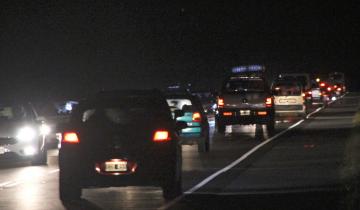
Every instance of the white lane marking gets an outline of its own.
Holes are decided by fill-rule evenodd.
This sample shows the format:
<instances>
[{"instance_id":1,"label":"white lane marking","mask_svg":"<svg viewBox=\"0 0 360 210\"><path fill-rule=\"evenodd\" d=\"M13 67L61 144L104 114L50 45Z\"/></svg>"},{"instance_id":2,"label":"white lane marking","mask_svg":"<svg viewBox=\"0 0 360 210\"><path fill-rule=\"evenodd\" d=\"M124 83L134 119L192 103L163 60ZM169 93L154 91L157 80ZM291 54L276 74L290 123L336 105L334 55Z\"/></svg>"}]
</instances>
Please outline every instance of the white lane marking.
<instances>
[{"instance_id":1,"label":"white lane marking","mask_svg":"<svg viewBox=\"0 0 360 210\"><path fill-rule=\"evenodd\" d=\"M169 208L175 204L180 200L187 194L191 194L211 181L221 174L226 172L244 160L249 156L260 148L282 135L288 131L292 129L301 124L304 120L302 119L289 127L285 130L284 130L272 137L254 147L246 153L239 158L223 168L209 176L199 183L190 189L186 191L180 196L162 206L162 207L158 208L158 210L164 210Z\"/></svg>"},{"instance_id":2,"label":"white lane marking","mask_svg":"<svg viewBox=\"0 0 360 210\"><path fill-rule=\"evenodd\" d=\"M186 191L180 196L177 197L173 200L158 208L158 210L164 210L169 208L175 204L182 199L185 195L190 194L191 194L211 181L221 174L226 172L235 166L243 161L249 156L265 145L289 131L296 127L305 121L306 120L302 119L292 125L274 136L259 144L250 150L239 158L223 168L209 176L199 183L190 189ZM314 111L306 116L306 119L324 109L326 107L319 107ZM335 102L336 101L333 101L328 104L331 104ZM339 98L339 99L345 96L344 94L343 96Z\"/></svg>"},{"instance_id":3,"label":"white lane marking","mask_svg":"<svg viewBox=\"0 0 360 210\"><path fill-rule=\"evenodd\" d=\"M9 184L13 183L13 181L5 181L7 182L0 183L0 187L4 187L8 185Z\"/></svg>"}]
</instances>

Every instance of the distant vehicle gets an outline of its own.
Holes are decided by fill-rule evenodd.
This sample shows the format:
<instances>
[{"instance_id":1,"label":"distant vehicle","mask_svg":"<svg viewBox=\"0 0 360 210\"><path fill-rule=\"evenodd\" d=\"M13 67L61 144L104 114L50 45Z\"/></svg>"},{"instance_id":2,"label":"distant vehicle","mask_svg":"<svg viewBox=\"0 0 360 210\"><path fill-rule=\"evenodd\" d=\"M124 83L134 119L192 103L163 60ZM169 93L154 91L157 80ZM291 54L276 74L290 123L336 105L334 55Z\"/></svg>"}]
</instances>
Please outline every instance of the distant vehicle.
<instances>
[{"instance_id":1,"label":"distant vehicle","mask_svg":"<svg viewBox=\"0 0 360 210\"><path fill-rule=\"evenodd\" d=\"M73 109L78 105L78 101L64 101L66 102L57 103L56 105L57 113L60 114L70 114Z\"/></svg>"},{"instance_id":2,"label":"distant vehicle","mask_svg":"<svg viewBox=\"0 0 360 210\"><path fill-rule=\"evenodd\" d=\"M144 91L124 90L118 91L102 92L79 103L71 115L70 122L62 126L61 147L59 151L59 166L60 170L59 181L60 199L64 202L80 199L83 188L98 187L143 186L160 186L163 190L163 196L167 199L171 199L181 194L181 148L177 132L187 126L185 122L175 122L172 118L170 110L162 93L155 90ZM177 112L181 117L181 112Z\"/></svg>"},{"instance_id":3,"label":"distant vehicle","mask_svg":"<svg viewBox=\"0 0 360 210\"><path fill-rule=\"evenodd\" d=\"M218 99L218 107L216 115L216 122L218 133L224 133L227 125L234 125L238 124L242 125L253 124L265 124L269 133L274 133L275 127L275 121L274 98L271 93L270 86L269 86L265 77L265 67L256 65L251 66L241 66L232 69L232 75L224 80Z\"/></svg>"},{"instance_id":4,"label":"distant vehicle","mask_svg":"<svg viewBox=\"0 0 360 210\"><path fill-rule=\"evenodd\" d=\"M340 72L333 72L329 74L329 81L333 86L335 94L338 96L345 93L346 91L345 77L344 73Z\"/></svg>"},{"instance_id":5,"label":"distant vehicle","mask_svg":"<svg viewBox=\"0 0 360 210\"><path fill-rule=\"evenodd\" d=\"M190 94L195 95L199 98L199 99L201 103L206 114L212 114L215 112L216 108L216 97L214 94L214 93L207 91L202 91L204 92L196 91L198 92L193 92Z\"/></svg>"},{"instance_id":6,"label":"distant vehicle","mask_svg":"<svg viewBox=\"0 0 360 210\"><path fill-rule=\"evenodd\" d=\"M312 98L311 93L310 95L311 87L311 82L310 75L307 73L283 73L279 75L279 79L280 78L284 80L291 80L291 81L295 80L299 82L302 85L303 91L305 94L305 96L306 102L310 103Z\"/></svg>"},{"instance_id":7,"label":"distant vehicle","mask_svg":"<svg viewBox=\"0 0 360 210\"><path fill-rule=\"evenodd\" d=\"M19 158L27 160L30 160L33 165L43 165L47 164L47 150L46 139L49 132L49 127L40 120L38 118L36 111L30 103L4 103L0 105L0 157L10 157Z\"/></svg>"},{"instance_id":8,"label":"distant vehicle","mask_svg":"<svg viewBox=\"0 0 360 210\"><path fill-rule=\"evenodd\" d=\"M282 80L278 80L273 83L272 88L273 94L274 92L274 97L275 111L277 115L282 115L295 114L304 117L306 116L306 110L305 101L303 95L304 94L302 88L301 84L295 81Z\"/></svg>"},{"instance_id":9,"label":"distant vehicle","mask_svg":"<svg viewBox=\"0 0 360 210\"><path fill-rule=\"evenodd\" d=\"M308 92L311 93L312 103L314 105L322 105L326 103L326 101L325 97L324 97L320 87L319 83L315 82L312 82L312 86L310 91Z\"/></svg>"},{"instance_id":10,"label":"distant vehicle","mask_svg":"<svg viewBox=\"0 0 360 210\"><path fill-rule=\"evenodd\" d=\"M198 152L207 152L210 150L209 127L207 116L197 96L192 95L185 93L167 93L166 98L167 102L174 116L176 110L182 110L184 113L184 115L176 118L177 121L185 121L188 127L180 131L180 135L181 141L183 145L187 145L198 144Z\"/></svg>"},{"instance_id":11,"label":"distant vehicle","mask_svg":"<svg viewBox=\"0 0 360 210\"><path fill-rule=\"evenodd\" d=\"M333 85L327 81L321 81L319 85L322 96L323 97L324 105L326 105L332 100L336 99L334 91Z\"/></svg>"}]
</instances>

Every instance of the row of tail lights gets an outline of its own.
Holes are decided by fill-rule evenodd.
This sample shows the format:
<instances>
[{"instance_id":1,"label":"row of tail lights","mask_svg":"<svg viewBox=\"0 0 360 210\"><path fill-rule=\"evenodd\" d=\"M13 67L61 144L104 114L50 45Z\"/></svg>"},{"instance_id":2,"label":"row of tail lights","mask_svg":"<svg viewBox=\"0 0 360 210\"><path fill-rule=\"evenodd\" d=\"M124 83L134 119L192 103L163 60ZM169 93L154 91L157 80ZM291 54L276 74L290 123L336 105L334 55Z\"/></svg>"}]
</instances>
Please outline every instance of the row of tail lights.
<instances>
[{"instance_id":1,"label":"row of tail lights","mask_svg":"<svg viewBox=\"0 0 360 210\"><path fill-rule=\"evenodd\" d=\"M267 97L265 101L265 106L268 107L272 107L273 105L273 98L271 97ZM224 99L222 98L218 98L218 108L223 108L224 106Z\"/></svg>"},{"instance_id":2,"label":"row of tail lights","mask_svg":"<svg viewBox=\"0 0 360 210\"><path fill-rule=\"evenodd\" d=\"M255 113L260 116L264 116L268 114L268 112L266 111L259 111ZM234 113L232 112L223 112L223 116L229 117L234 115Z\"/></svg>"},{"instance_id":3,"label":"row of tail lights","mask_svg":"<svg viewBox=\"0 0 360 210\"><path fill-rule=\"evenodd\" d=\"M331 87L332 86L327 86L327 84L323 82L321 84L320 82L320 87L327 87L326 90L329 91L335 90L340 91L342 91L344 88L340 86L336 85L335 85Z\"/></svg>"},{"instance_id":4,"label":"row of tail lights","mask_svg":"<svg viewBox=\"0 0 360 210\"><path fill-rule=\"evenodd\" d=\"M64 132L63 137L62 135L61 141L62 143L71 144L78 144L80 143L80 139L77 133L75 132ZM157 130L154 132L153 139L151 139L155 142L163 142L170 141L171 139L170 133L166 130Z\"/></svg>"}]
</instances>

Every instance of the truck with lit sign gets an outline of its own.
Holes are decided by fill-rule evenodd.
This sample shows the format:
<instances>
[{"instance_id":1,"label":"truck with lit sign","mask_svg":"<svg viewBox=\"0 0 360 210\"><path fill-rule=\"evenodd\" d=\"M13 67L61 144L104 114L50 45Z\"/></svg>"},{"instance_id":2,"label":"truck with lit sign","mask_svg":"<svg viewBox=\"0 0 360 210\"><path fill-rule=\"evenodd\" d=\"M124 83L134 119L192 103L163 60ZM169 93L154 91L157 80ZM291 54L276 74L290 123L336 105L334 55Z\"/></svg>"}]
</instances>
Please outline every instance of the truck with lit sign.
<instances>
[{"instance_id":1,"label":"truck with lit sign","mask_svg":"<svg viewBox=\"0 0 360 210\"><path fill-rule=\"evenodd\" d=\"M261 65L251 65L247 66L240 66L232 68L232 74L224 80L217 102L218 107L216 113L216 122L218 133L225 133L227 125L236 125L238 124L243 125L253 124L266 125L267 129L270 134L274 133L275 128L274 99L271 93L270 87L265 76L265 67Z\"/></svg>"}]
</instances>

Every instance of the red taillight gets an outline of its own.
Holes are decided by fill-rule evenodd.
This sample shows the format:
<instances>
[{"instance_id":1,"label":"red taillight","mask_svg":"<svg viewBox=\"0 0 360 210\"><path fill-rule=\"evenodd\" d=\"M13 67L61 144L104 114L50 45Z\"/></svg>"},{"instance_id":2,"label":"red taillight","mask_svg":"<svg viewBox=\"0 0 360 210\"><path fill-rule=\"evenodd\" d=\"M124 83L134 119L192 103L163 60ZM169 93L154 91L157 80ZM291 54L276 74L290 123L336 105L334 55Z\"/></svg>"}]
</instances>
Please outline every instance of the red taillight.
<instances>
[{"instance_id":1,"label":"red taillight","mask_svg":"<svg viewBox=\"0 0 360 210\"><path fill-rule=\"evenodd\" d=\"M341 91L342 90L339 86L339 88L337 88L337 91Z\"/></svg>"},{"instance_id":2,"label":"red taillight","mask_svg":"<svg viewBox=\"0 0 360 210\"><path fill-rule=\"evenodd\" d=\"M331 91L332 89L333 88L329 87L328 86L327 91Z\"/></svg>"},{"instance_id":3,"label":"red taillight","mask_svg":"<svg viewBox=\"0 0 360 210\"><path fill-rule=\"evenodd\" d=\"M270 97L266 98L266 99L265 103L266 107L272 107L273 103L273 101L271 97Z\"/></svg>"},{"instance_id":4,"label":"red taillight","mask_svg":"<svg viewBox=\"0 0 360 210\"><path fill-rule=\"evenodd\" d=\"M320 85L321 87L325 87L325 83L321 83Z\"/></svg>"},{"instance_id":5,"label":"red taillight","mask_svg":"<svg viewBox=\"0 0 360 210\"><path fill-rule=\"evenodd\" d=\"M312 95L312 91L308 91L308 94L311 95Z\"/></svg>"},{"instance_id":6,"label":"red taillight","mask_svg":"<svg viewBox=\"0 0 360 210\"><path fill-rule=\"evenodd\" d=\"M224 99L220 98L218 98L218 108L220 108L224 107Z\"/></svg>"},{"instance_id":7,"label":"red taillight","mask_svg":"<svg viewBox=\"0 0 360 210\"><path fill-rule=\"evenodd\" d=\"M75 132L65 132L63 135L63 137L62 142L67 143L76 144L80 142L78 136Z\"/></svg>"},{"instance_id":8,"label":"red taillight","mask_svg":"<svg viewBox=\"0 0 360 210\"><path fill-rule=\"evenodd\" d=\"M231 112L224 112L223 115L226 116L232 116L234 114Z\"/></svg>"},{"instance_id":9,"label":"red taillight","mask_svg":"<svg viewBox=\"0 0 360 210\"><path fill-rule=\"evenodd\" d=\"M153 141L156 142L162 142L171 140L171 138L169 132L165 130L159 130L155 132L153 137Z\"/></svg>"},{"instance_id":10,"label":"red taillight","mask_svg":"<svg viewBox=\"0 0 360 210\"><path fill-rule=\"evenodd\" d=\"M194 112L192 116L192 121L195 122L201 122L201 116L199 112Z\"/></svg>"}]
</instances>

